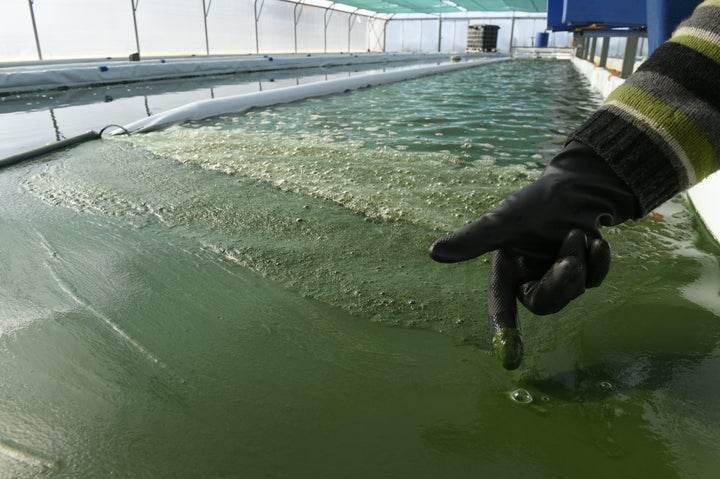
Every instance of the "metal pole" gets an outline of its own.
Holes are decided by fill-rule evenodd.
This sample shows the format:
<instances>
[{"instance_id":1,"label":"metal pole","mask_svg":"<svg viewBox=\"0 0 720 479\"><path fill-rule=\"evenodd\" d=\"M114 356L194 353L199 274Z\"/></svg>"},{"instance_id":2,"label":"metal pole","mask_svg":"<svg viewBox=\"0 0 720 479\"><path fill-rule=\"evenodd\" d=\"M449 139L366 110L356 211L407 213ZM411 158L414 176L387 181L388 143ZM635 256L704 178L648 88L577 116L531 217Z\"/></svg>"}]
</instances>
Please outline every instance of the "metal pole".
<instances>
[{"instance_id":1,"label":"metal pole","mask_svg":"<svg viewBox=\"0 0 720 479\"><path fill-rule=\"evenodd\" d=\"M601 49L600 63L599 67L605 68L607 64L607 58L608 58L610 38L608 37L604 37Z\"/></svg>"},{"instance_id":2,"label":"metal pole","mask_svg":"<svg viewBox=\"0 0 720 479\"><path fill-rule=\"evenodd\" d=\"M374 32L377 40L376 47L379 47L381 52L385 53L386 41L386 30L388 22L391 17L385 18L380 18L376 17L375 21L382 21L382 32L376 27L374 27Z\"/></svg>"},{"instance_id":3,"label":"metal pole","mask_svg":"<svg viewBox=\"0 0 720 479\"><path fill-rule=\"evenodd\" d=\"M586 38L586 42L585 59L589 61L590 61L590 56L592 48L593 41L593 37L588 37Z\"/></svg>"},{"instance_id":4,"label":"metal pole","mask_svg":"<svg viewBox=\"0 0 720 479\"><path fill-rule=\"evenodd\" d=\"M639 38L634 36L627 38L626 48L622 67L621 78L626 78L630 76L633 72L635 62L635 58L637 53L638 42Z\"/></svg>"},{"instance_id":5,"label":"metal pole","mask_svg":"<svg viewBox=\"0 0 720 479\"><path fill-rule=\"evenodd\" d=\"M264 0L261 0L260 7L258 10L258 0L254 0L254 9L255 29L256 49L256 53L259 54L259 29L258 24L259 20L264 4Z\"/></svg>"},{"instance_id":6,"label":"metal pole","mask_svg":"<svg viewBox=\"0 0 720 479\"><path fill-rule=\"evenodd\" d=\"M335 11L331 9L335 5L334 1L331 5L325 8L324 17L324 53L327 53L327 29L329 22L332 17L332 13ZM330 15L328 17L328 11L330 11Z\"/></svg>"},{"instance_id":7,"label":"metal pole","mask_svg":"<svg viewBox=\"0 0 720 479\"><path fill-rule=\"evenodd\" d=\"M509 45L509 49L508 54L512 54L514 36L515 18L515 14L513 10L513 13L511 23L510 40Z\"/></svg>"},{"instance_id":8,"label":"metal pole","mask_svg":"<svg viewBox=\"0 0 720 479\"><path fill-rule=\"evenodd\" d=\"M356 10L351 13L350 14L348 20L348 47L347 51L350 52L351 50L351 35L352 29L354 25L354 19L358 19L357 18L355 14L359 9L358 7Z\"/></svg>"},{"instance_id":9,"label":"metal pole","mask_svg":"<svg viewBox=\"0 0 720 479\"><path fill-rule=\"evenodd\" d=\"M137 7L138 9L139 0L130 0L131 4L133 19L135 37L136 41L136 49L139 56L140 54L140 46L138 30L136 14Z\"/></svg>"},{"instance_id":10,"label":"metal pole","mask_svg":"<svg viewBox=\"0 0 720 479\"><path fill-rule=\"evenodd\" d=\"M204 27L206 44L206 55L210 55L209 45L208 26L207 21L212 2L212 0L203 0ZM206 4L207 1L207 6Z\"/></svg>"},{"instance_id":11,"label":"metal pole","mask_svg":"<svg viewBox=\"0 0 720 479\"><path fill-rule=\"evenodd\" d=\"M298 6L300 6L300 2L294 5L293 13L294 23L294 53L297 54L298 52L297 31L297 27L299 22L300 16L297 12ZM301 12L302 14L302 9Z\"/></svg>"},{"instance_id":12,"label":"metal pole","mask_svg":"<svg viewBox=\"0 0 720 479\"><path fill-rule=\"evenodd\" d=\"M379 19L377 16L374 16L369 19L368 23L368 27L371 34L368 38L367 48L368 52L373 51L381 44L380 36L378 32L377 23Z\"/></svg>"},{"instance_id":13,"label":"metal pole","mask_svg":"<svg viewBox=\"0 0 720 479\"><path fill-rule=\"evenodd\" d=\"M382 49L383 53L386 53L387 45L387 27L389 23L395 15L396 14L392 14L385 22L384 26L383 27L383 47Z\"/></svg>"},{"instance_id":14,"label":"metal pole","mask_svg":"<svg viewBox=\"0 0 720 479\"><path fill-rule=\"evenodd\" d=\"M31 18L34 34L36 44L37 52L39 60L43 60L41 48L39 38L33 6L34 0L28 0L30 10Z\"/></svg>"},{"instance_id":15,"label":"metal pole","mask_svg":"<svg viewBox=\"0 0 720 479\"><path fill-rule=\"evenodd\" d=\"M591 37L587 37L586 39L585 58L586 60L590 61L590 55L592 48L592 43L593 41Z\"/></svg>"},{"instance_id":16,"label":"metal pole","mask_svg":"<svg viewBox=\"0 0 720 479\"><path fill-rule=\"evenodd\" d=\"M442 32L442 16L443 15L439 14L439 18L438 37L438 47L437 52L439 53L441 52Z\"/></svg>"}]
</instances>

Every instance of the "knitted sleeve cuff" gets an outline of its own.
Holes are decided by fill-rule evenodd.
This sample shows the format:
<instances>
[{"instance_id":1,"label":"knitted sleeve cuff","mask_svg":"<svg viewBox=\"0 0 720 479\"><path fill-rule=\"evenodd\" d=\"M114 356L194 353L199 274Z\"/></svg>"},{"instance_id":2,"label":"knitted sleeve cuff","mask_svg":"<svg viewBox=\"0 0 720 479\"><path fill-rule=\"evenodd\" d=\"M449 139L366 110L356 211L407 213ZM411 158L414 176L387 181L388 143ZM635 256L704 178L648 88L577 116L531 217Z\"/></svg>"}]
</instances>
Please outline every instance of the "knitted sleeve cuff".
<instances>
[{"instance_id":1,"label":"knitted sleeve cuff","mask_svg":"<svg viewBox=\"0 0 720 479\"><path fill-rule=\"evenodd\" d=\"M577 141L589 147L604 160L627 185L637 198L643 216L679 192L687 188L687 177L683 169L676 167L653 141L649 141L648 133L643 131L622 117L622 113L614 110L611 106L606 105L596 112L578 129L569 137L569 141Z\"/></svg>"},{"instance_id":2,"label":"knitted sleeve cuff","mask_svg":"<svg viewBox=\"0 0 720 479\"><path fill-rule=\"evenodd\" d=\"M720 154L720 0L708 0L699 5L691 17L679 25L671 39L660 46L655 51L622 86L618 87L607 99L604 105L597 111L577 130L570 135L569 140L583 143L604 159L635 195L644 215L677 193L697 183L718 169Z\"/></svg>"}]
</instances>

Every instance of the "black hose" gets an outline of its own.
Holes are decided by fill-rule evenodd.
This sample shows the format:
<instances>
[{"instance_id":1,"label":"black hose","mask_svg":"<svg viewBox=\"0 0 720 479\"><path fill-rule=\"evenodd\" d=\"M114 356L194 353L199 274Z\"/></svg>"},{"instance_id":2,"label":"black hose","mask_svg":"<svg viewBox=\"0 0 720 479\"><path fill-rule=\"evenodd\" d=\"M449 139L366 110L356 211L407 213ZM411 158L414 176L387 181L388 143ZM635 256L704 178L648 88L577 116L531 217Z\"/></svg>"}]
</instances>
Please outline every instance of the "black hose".
<instances>
[{"instance_id":1,"label":"black hose","mask_svg":"<svg viewBox=\"0 0 720 479\"><path fill-rule=\"evenodd\" d=\"M111 124L106 126L100 130L99 135L102 136L105 131L109 128L114 127L119 129L122 130L123 134L128 135L129 137L130 133L125 127L119 125Z\"/></svg>"},{"instance_id":2,"label":"black hose","mask_svg":"<svg viewBox=\"0 0 720 479\"><path fill-rule=\"evenodd\" d=\"M70 146L101 138L101 134L92 130L88 131L88 132L72 137L42 146L42 147L37 148L0 159L0 169L45 154L57 151Z\"/></svg>"}]
</instances>

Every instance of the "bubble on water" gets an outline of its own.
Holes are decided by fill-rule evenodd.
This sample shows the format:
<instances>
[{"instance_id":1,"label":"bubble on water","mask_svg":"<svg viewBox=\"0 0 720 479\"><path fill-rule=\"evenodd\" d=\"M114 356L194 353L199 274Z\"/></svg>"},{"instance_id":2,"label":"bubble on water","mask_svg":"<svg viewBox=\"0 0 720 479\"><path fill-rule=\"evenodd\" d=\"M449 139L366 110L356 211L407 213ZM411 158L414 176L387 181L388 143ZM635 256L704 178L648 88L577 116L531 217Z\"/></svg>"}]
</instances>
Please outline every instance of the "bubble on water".
<instances>
[{"instance_id":1,"label":"bubble on water","mask_svg":"<svg viewBox=\"0 0 720 479\"><path fill-rule=\"evenodd\" d=\"M515 402L523 404L528 404L534 401L531 393L524 389L520 388L511 392L510 396Z\"/></svg>"}]
</instances>

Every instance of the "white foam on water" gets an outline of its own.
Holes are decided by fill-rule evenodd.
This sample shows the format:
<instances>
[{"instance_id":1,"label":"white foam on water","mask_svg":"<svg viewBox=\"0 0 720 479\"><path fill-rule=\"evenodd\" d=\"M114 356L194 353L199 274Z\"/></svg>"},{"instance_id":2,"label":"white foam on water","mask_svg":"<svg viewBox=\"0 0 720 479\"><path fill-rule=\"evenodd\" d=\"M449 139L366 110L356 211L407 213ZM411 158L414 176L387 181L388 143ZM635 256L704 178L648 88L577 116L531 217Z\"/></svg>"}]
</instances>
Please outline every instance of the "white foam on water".
<instances>
[{"instance_id":1,"label":"white foam on water","mask_svg":"<svg viewBox=\"0 0 720 479\"><path fill-rule=\"evenodd\" d=\"M192 129L179 127L164 132L132 137L128 141L158 155L175 159L183 164L230 175L250 178L270 184L282 190L334 202L365 216L391 221L404 221L443 230L459 226L475 218L479 211L489 210L515 187L531 181L538 173L537 168L529 168L522 164L497 169L492 162L468 162L449 152L419 153L390 148L367 149L359 142L337 142L321 134L305 134L299 137L284 137L282 143L276 143L264 133L251 133L210 128Z\"/></svg>"}]
</instances>

